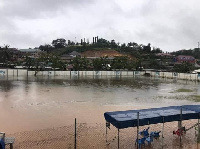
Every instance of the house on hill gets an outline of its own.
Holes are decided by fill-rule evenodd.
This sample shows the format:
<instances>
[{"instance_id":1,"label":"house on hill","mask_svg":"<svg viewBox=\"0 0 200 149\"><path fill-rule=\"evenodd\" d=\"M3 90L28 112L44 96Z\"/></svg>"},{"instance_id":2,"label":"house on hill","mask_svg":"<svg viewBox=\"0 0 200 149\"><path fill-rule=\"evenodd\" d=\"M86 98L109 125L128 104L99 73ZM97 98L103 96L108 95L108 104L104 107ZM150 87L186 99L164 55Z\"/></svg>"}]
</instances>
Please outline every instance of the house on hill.
<instances>
[{"instance_id":1,"label":"house on hill","mask_svg":"<svg viewBox=\"0 0 200 149\"><path fill-rule=\"evenodd\" d=\"M187 62L193 64L195 64L195 58L192 56L180 55L176 57L175 60L176 63L180 63Z\"/></svg>"},{"instance_id":2,"label":"house on hill","mask_svg":"<svg viewBox=\"0 0 200 149\"><path fill-rule=\"evenodd\" d=\"M68 54L68 55L72 57L82 56L81 55L81 54L76 51L74 51Z\"/></svg>"},{"instance_id":3,"label":"house on hill","mask_svg":"<svg viewBox=\"0 0 200 149\"><path fill-rule=\"evenodd\" d=\"M60 56L61 61L64 62L70 62L74 57L81 56L81 54L75 51L72 52L68 54L64 54Z\"/></svg>"},{"instance_id":4,"label":"house on hill","mask_svg":"<svg viewBox=\"0 0 200 149\"><path fill-rule=\"evenodd\" d=\"M39 56L42 52L41 50L37 49L19 49L20 52L22 57L24 56L25 57L26 56L34 58L38 58Z\"/></svg>"}]
</instances>

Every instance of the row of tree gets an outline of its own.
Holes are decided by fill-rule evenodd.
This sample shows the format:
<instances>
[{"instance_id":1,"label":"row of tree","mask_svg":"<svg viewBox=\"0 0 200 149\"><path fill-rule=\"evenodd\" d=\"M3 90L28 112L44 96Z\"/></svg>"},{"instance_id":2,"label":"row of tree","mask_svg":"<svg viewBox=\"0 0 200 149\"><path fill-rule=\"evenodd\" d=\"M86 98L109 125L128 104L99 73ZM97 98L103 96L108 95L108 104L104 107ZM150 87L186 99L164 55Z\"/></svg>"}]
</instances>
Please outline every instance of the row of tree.
<instances>
[{"instance_id":1,"label":"row of tree","mask_svg":"<svg viewBox=\"0 0 200 149\"><path fill-rule=\"evenodd\" d=\"M22 62L23 67L24 66L26 66L26 68L36 70L43 70L48 67L50 67L54 70L66 70L67 67L71 67L69 68L76 71L87 70L93 70L97 71L110 70L133 70L138 69L141 67L141 63L140 62L131 60L126 57L117 57L111 60L107 57L103 57L95 59L91 61L84 57L78 57L80 56L73 58L70 62L66 63L63 63L57 56L50 54L43 54L37 59L35 59L28 57L27 56L24 62Z\"/></svg>"},{"instance_id":2,"label":"row of tree","mask_svg":"<svg viewBox=\"0 0 200 149\"><path fill-rule=\"evenodd\" d=\"M40 45L39 48L40 50L49 52L54 51L54 53L56 49L66 48L65 53L67 53L71 52L70 49L70 47L75 46L76 51L78 52L82 52L87 50L90 49L90 50L95 49L105 49L107 48L116 50L120 52L134 54L138 52L141 54L142 53L159 53L163 51L158 48L153 48L153 50L151 50L151 45L150 43L146 45L140 44L135 43L137 42L130 42L127 44L125 43L121 44L118 42L117 44L114 39L110 41L102 38L98 39L97 42L93 43L86 42L76 43L70 40L66 41L66 39L62 38L57 39L53 40L51 44Z\"/></svg>"},{"instance_id":3,"label":"row of tree","mask_svg":"<svg viewBox=\"0 0 200 149\"><path fill-rule=\"evenodd\" d=\"M115 70L136 70L140 69L141 65L140 61L131 60L126 57L117 57L111 60L106 57L97 58L91 61L87 60L89 59L78 57L76 57L68 64L73 66L73 70L93 70L98 71Z\"/></svg>"}]
</instances>

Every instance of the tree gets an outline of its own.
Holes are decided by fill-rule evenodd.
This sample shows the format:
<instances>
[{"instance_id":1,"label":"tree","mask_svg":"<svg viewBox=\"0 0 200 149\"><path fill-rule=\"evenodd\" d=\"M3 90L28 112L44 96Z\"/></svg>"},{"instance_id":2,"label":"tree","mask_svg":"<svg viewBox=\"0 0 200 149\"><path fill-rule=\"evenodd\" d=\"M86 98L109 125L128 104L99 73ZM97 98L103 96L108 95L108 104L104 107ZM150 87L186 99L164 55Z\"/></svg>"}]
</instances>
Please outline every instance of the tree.
<instances>
[{"instance_id":1,"label":"tree","mask_svg":"<svg viewBox=\"0 0 200 149\"><path fill-rule=\"evenodd\" d=\"M122 70L127 69L128 63L128 58L124 56L120 56L122 57L115 57L111 64L111 68L114 69L124 69Z\"/></svg>"},{"instance_id":2,"label":"tree","mask_svg":"<svg viewBox=\"0 0 200 149\"><path fill-rule=\"evenodd\" d=\"M66 45L66 40L63 38L58 38L60 39L53 40L52 43L53 47L58 48L64 48Z\"/></svg>"},{"instance_id":3,"label":"tree","mask_svg":"<svg viewBox=\"0 0 200 149\"><path fill-rule=\"evenodd\" d=\"M97 40L99 41L93 45L96 47L99 48L110 48L110 42L108 40L101 38Z\"/></svg>"},{"instance_id":4,"label":"tree","mask_svg":"<svg viewBox=\"0 0 200 149\"><path fill-rule=\"evenodd\" d=\"M8 48L9 48L9 45L5 45L4 47L0 47L0 62L4 63L4 65L8 65L7 64L11 57L11 53L10 55Z\"/></svg>"},{"instance_id":5,"label":"tree","mask_svg":"<svg viewBox=\"0 0 200 149\"><path fill-rule=\"evenodd\" d=\"M147 46L143 46L144 53L145 52L150 53L151 51L151 44L149 42Z\"/></svg>"},{"instance_id":6,"label":"tree","mask_svg":"<svg viewBox=\"0 0 200 149\"><path fill-rule=\"evenodd\" d=\"M188 73L194 70L195 69L194 64L193 64L186 62L181 63L183 64L178 64L174 66L174 70L175 72L184 73Z\"/></svg>"},{"instance_id":7,"label":"tree","mask_svg":"<svg viewBox=\"0 0 200 149\"><path fill-rule=\"evenodd\" d=\"M152 53L163 53L163 51L159 48L157 48L153 47Z\"/></svg>"},{"instance_id":8,"label":"tree","mask_svg":"<svg viewBox=\"0 0 200 149\"><path fill-rule=\"evenodd\" d=\"M114 38L112 41L111 39L110 47L113 48L117 48L118 46L115 41Z\"/></svg>"},{"instance_id":9,"label":"tree","mask_svg":"<svg viewBox=\"0 0 200 149\"><path fill-rule=\"evenodd\" d=\"M25 65L29 70L30 68L35 66L36 62L35 64L35 59L33 58L29 58L31 57L26 56L25 63L26 61Z\"/></svg>"},{"instance_id":10,"label":"tree","mask_svg":"<svg viewBox=\"0 0 200 149\"><path fill-rule=\"evenodd\" d=\"M90 65L89 62L90 61L85 58L86 57L82 58L79 56L78 56L74 58L73 59L71 63L73 65L73 69L76 71L87 70Z\"/></svg>"},{"instance_id":11,"label":"tree","mask_svg":"<svg viewBox=\"0 0 200 149\"><path fill-rule=\"evenodd\" d=\"M41 51L46 51L48 54L53 48L51 45L47 44L43 45L40 45L39 48Z\"/></svg>"},{"instance_id":12,"label":"tree","mask_svg":"<svg viewBox=\"0 0 200 149\"><path fill-rule=\"evenodd\" d=\"M93 63L93 69L96 71L105 70L109 70L110 69L108 65L108 61L107 58L109 57L105 56L107 57L102 57L94 59L92 65Z\"/></svg>"}]
</instances>

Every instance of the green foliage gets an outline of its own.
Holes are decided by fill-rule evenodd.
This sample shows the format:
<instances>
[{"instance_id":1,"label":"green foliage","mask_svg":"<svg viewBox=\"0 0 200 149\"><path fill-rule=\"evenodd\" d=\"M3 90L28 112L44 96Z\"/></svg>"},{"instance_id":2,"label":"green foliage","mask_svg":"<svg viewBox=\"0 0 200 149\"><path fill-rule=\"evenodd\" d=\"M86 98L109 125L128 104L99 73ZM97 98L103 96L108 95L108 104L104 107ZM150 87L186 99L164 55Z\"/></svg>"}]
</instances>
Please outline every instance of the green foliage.
<instances>
[{"instance_id":1,"label":"green foliage","mask_svg":"<svg viewBox=\"0 0 200 149\"><path fill-rule=\"evenodd\" d=\"M10 60L11 56L11 55L8 50L9 46L10 45L5 45L4 47L0 47L0 62L5 63L6 63Z\"/></svg>"},{"instance_id":2,"label":"green foliage","mask_svg":"<svg viewBox=\"0 0 200 149\"><path fill-rule=\"evenodd\" d=\"M88 61L85 57L83 58L82 58L78 56L78 57L73 58L72 62L70 63L73 65L73 69L76 71L87 70L90 65L89 60Z\"/></svg>"},{"instance_id":3,"label":"green foliage","mask_svg":"<svg viewBox=\"0 0 200 149\"><path fill-rule=\"evenodd\" d=\"M32 67L34 67L36 63L35 59L31 58L27 56L26 57L25 62L25 66L29 69Z\"/></svg>"},{"instance_id":4,"label":"green foliage","mask_svg":"<svg viewBox=\"0 0 200 149\"><path fill-rule=\"evenodd\" d=\"M48 53L53 50L53 47L51 45L47 44L43 45L40 45L39 48L41 51L46 51Z\"/></svg>"},{"instance_id":5,"label":"green foliage","mask_svg":"<svg viewBox=\"0 0 200 149\"><path fill-rule=\"evenodd\" d=\"M187 62L183 62L185 63L175 65L173 69L175 72L184 73L188 73L194 70L195 69L194 64L191 64Z\"/></svg>"},{"instance_id":6,"label":"green foliage","mask_svg":"<svg viewBox=\"0 0 200 149\"><path fill-rule=\"evenodd\" d=\"M103 65L102 58L97 58L93 60L93 67L95 71L98 71L103 70L103 66L102 63Z\"/></svg>"},{"instance_id":7,"label":"green foliage","mask_svg":"<svg viewBox=\"0 0 200 149\"><path fill-rule=\"evenodd\" d=\"M154 59L151 59L149 64L149 68L154 69L160 69L161 68L159 62Z\"/></svg>"},{"instance_id":8,"label":"green foliage","mask_svg":"<svg viewBox=\"0 0 200 149\"><path fill-rule=\"evenodd\" d=\"M109 65L108 67L109 61L107 58L109 57L103 57L95 59L94 58L92 65L93 65L93 69L96 71L105 70L110 70L110 69Z\"/></svg>"},{"instance_id":9,"label":"green foliage","mask_svg":"<svg viewBox=\"0 0 200 149\"><path fill-rule=\"evenodd\" d=\"M192 92L194 91L190 89L186 89L182 88L175 91L178 92Z\"/></svg>"},{"instance_id":10,"label":"green foliage","mask_svg":"<svg viewBox=\"0 0 200 149\"><path fill-rule=\"evenodd\" d=\"M59 57L51 54L43 54L37 59L26 56L25 62L25 66L29 69L37 70L39 69L44 70L46 66L47 67L52 67L52 69L57 70L57 69L62 70L66 70L66 68L65 64L61 61Z\"/></svg>"},{"instance_id":11,"label":"green foliage","mask_svg":"<svg viewBox=\"0 0 200 149\"><path fill-rule=\"evenodd\" d=\"M180 55L187 55L192 56L197 59L200 59L200 49L198 48L193 48L195 49L183 50L177 51L172 53L172 54L177 56Z\"/></svg>"},{"instance_id":12,"label":"green foliage","mask_svg":"<svg viewBox=\"0 0 200 149\"><path fill-rule=\"evenodd\" d=\"M121 70L127 69L128 63L128 58L126 57L115 57L111 64L111 68L115 70L116 69L123 69Z\"/></svg>"},{"instance_id":13,"label":"green foliage","mask_svg":"<svg viewBox=\"0 0 200 149\"><path fill-rule=\"evenodd\" d=\"M53 47L58 48L64 48L66 45L66 40L63 38L58 38L60 39L53 40L52 43Z\"/></svg>"}]
</instances>

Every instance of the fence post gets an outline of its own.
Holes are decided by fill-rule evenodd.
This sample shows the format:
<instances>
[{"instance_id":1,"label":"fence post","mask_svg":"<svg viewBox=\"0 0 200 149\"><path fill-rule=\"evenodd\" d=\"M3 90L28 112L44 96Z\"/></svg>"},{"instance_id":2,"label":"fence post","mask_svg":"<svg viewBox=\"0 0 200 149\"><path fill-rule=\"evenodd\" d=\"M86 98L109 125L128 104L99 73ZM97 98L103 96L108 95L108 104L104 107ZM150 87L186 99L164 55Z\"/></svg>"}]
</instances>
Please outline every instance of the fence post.
<instances>
[{"instance_id":1,"label":"fence post","mask_svg":"<svg viewBox=\"0 0 200 149\"><path fill-rule=\"evenodd\" d=\"M76 139L77 135L76 130L76 117L75 120L75 135L74 140L75 138L74 142L75 140L74 145L74 149L76 149Z\"/></svg>"},{"instance_id":2,"label":"fence post","mask_svg":"<svg viewBox=\"0 0 200 149\"><path fill-rule=\"evenodd\" d=\"M8 68L6 69L7 71L7 81L8 79Z\"/></svg>"}]
</instances>

